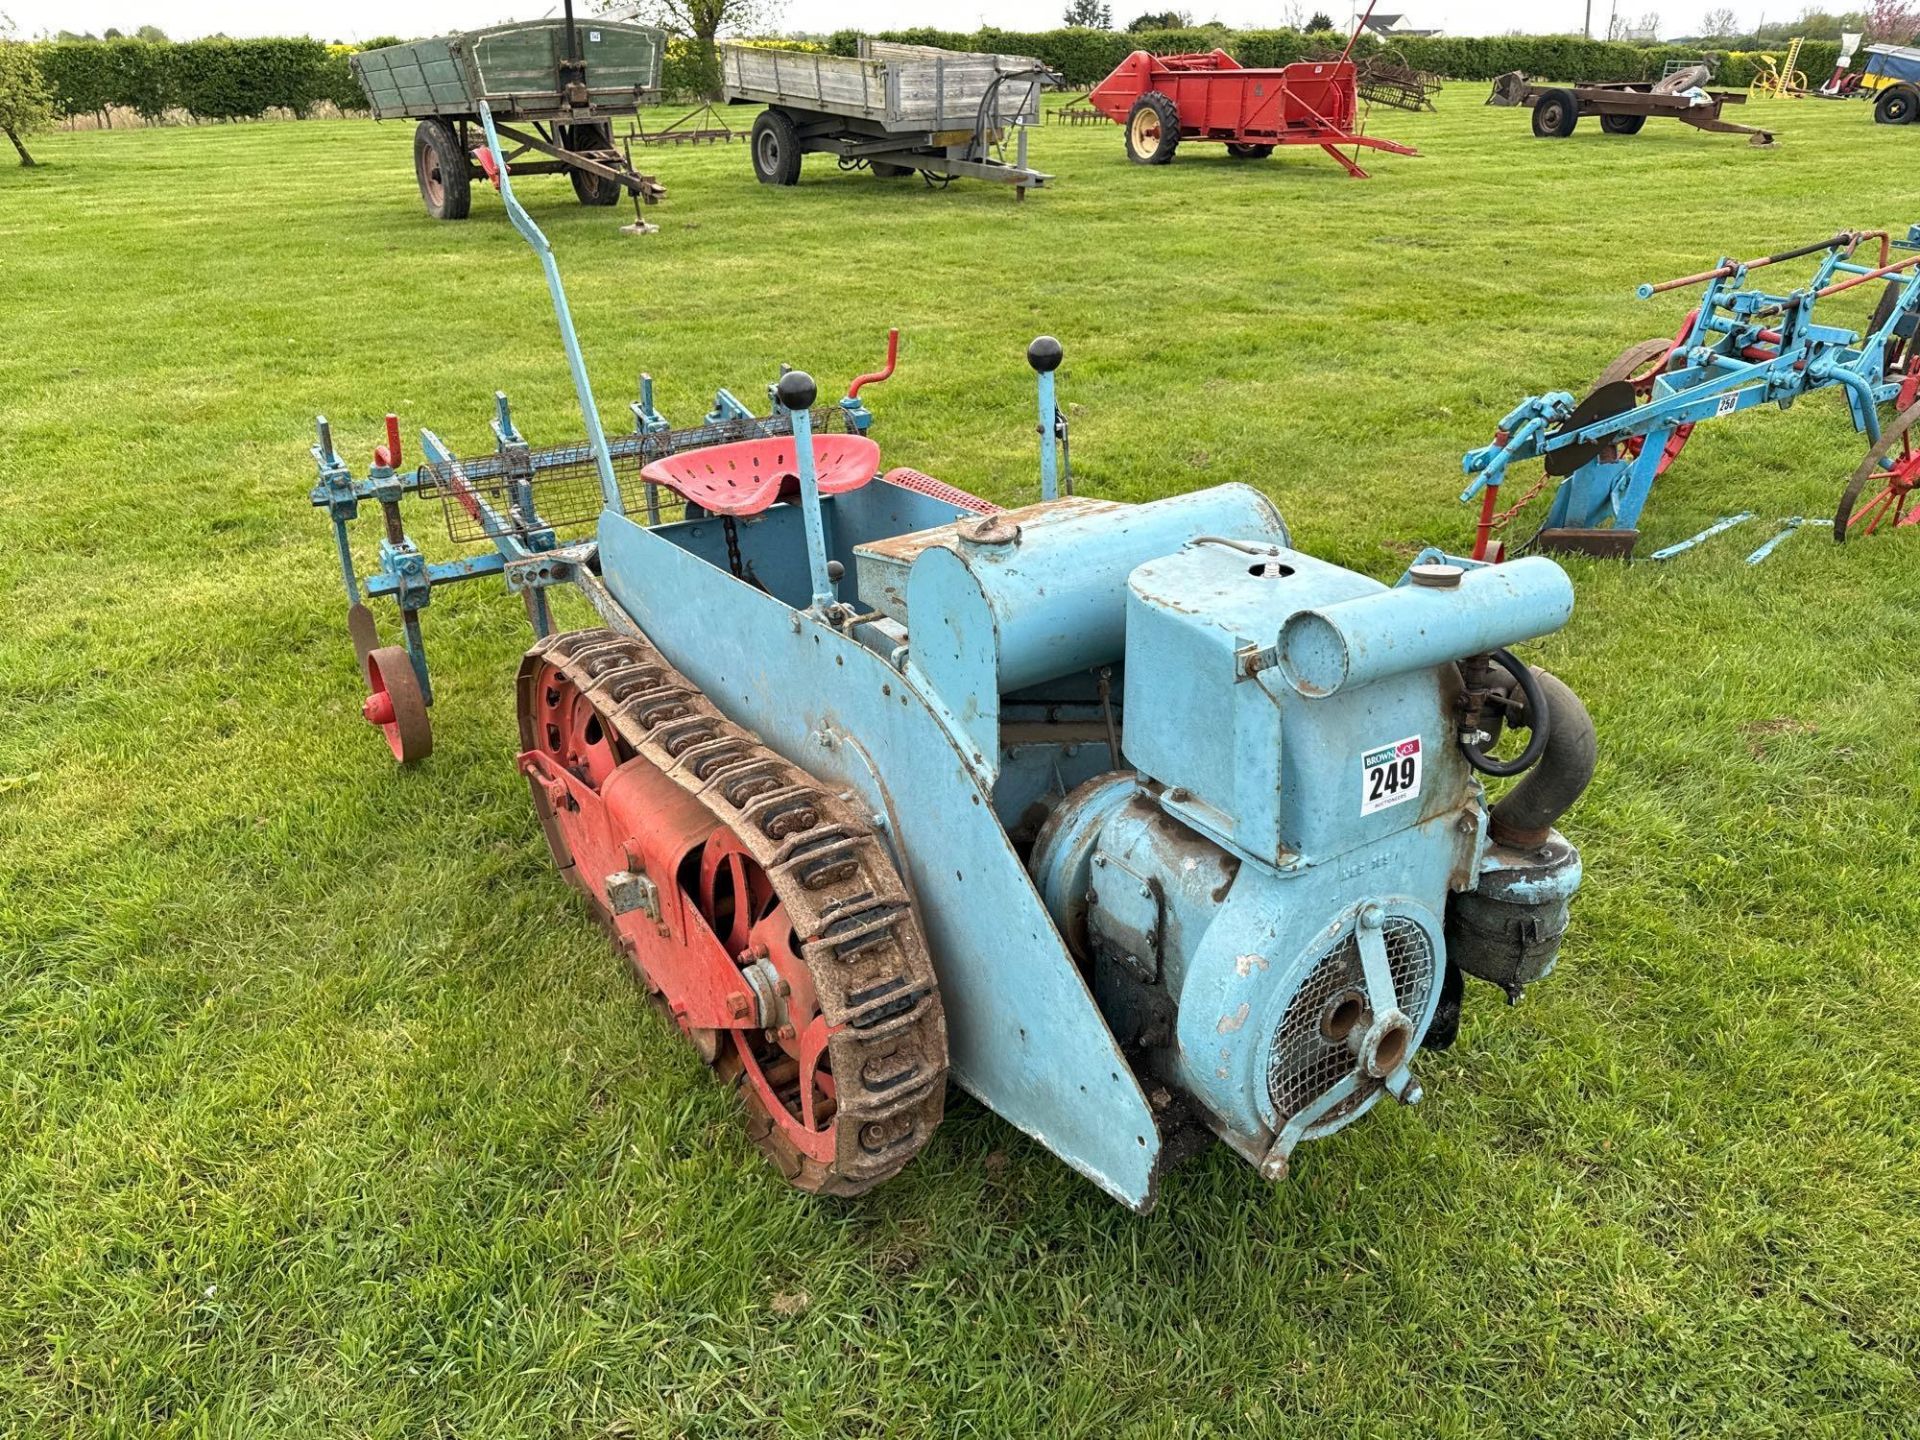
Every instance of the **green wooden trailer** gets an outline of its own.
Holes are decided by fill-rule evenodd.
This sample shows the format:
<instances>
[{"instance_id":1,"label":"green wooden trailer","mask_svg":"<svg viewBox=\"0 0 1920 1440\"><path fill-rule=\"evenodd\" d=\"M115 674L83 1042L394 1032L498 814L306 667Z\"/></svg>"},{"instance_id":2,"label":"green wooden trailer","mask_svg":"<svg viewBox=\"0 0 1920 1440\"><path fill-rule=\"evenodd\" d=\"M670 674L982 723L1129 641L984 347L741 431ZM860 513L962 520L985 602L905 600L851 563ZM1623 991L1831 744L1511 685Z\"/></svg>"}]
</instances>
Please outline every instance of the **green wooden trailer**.
<instances>
[{"instance_id":1,"label":"green wooden trailer","mask_svg":"<svg viewBox=\"0 0 1920 1440\"><path fill-rule=\"evenodd\" d=\"M651 205L665 194L656 178L635 171L629 154L614 143L611 122L657 97L666 36L657 28L616 21L574 21L570 2L564 18L505 24L361 52L351 57L352 70L377 119L416 119L413 149L417 182L428 214L440 220L464 220L470 211L472 182L488 179L478 156L485 149L478 125L478 105L490 106L499 135L516 147L506 157L514 175L566 173L583 205L613 205L623 192Z\"/></svg>"}]
</instances>

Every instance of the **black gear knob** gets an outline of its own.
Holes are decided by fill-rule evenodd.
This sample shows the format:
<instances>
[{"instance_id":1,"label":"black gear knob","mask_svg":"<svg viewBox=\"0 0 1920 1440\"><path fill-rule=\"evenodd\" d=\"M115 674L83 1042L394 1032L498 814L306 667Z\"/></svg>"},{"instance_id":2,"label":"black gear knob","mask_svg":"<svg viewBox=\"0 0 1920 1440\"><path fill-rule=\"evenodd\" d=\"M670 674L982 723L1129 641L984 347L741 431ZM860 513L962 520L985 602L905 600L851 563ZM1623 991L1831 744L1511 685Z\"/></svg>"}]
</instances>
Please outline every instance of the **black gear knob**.
<instances>
[{"instance_id":1,"label":"black gear knob","mask_svg":"<svg viewBox=\"0 0 1920 1440\"><path fill-rule=\"evenodd\" d=\"M1042 335L1031 342L1026 352L1029 365L1037 372L1045 373L1055 371L1063 361L1063 351L1060 341L1049 335Z\"/></svg>"},{"instance_id":2,"label":"black gear knob","mask_svg":"<svg viewBox=\"0 0 1920 1440\"><path fill-rule=\"evenodd\" d=\"M777 381L775 394L782 405L790 411L811 410L817 396L817 385L810 375L801 370L790 370Z\"/></svg>"}]
</instances>

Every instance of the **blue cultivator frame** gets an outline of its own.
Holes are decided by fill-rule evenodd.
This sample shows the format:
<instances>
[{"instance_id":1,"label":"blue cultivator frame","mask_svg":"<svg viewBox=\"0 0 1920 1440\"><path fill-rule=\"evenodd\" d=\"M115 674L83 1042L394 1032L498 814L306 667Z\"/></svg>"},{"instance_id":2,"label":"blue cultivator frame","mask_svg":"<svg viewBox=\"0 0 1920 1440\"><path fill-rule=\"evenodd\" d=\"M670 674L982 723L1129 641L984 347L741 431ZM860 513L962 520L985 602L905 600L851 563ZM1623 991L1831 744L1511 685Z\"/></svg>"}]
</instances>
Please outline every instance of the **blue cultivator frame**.
<instances>
[{"instance_id":1,"label":"blue cultivator frame","mask_svg":"<svg viewBox=\"0 0 1920 1440\"><path fill-rule=\"evenodd\" d=\"M1898 511L1916 476L1906 432L1914 422L1920 366L1910 361L1920 297L1920 253L1895 261L1891 249L1920 251L1920 224L1897 242L1885 232L1845 232L1768 257L1745 261L1726 259L1709 271L1639 288L1640 299L1700 284L1706 289L1674 337L1646 340L1624 351L1583 400L1563 391L1530 397L1502 418L1492 444L1467 452L1462 467L1473 479L1460 500L1482 502L1474 557L1498 559L1507 548L1493 544L1493 534L1551 480L1558 481L1545 522L1531 542L1543 549L1626 557L1631 552L1653 483L1677 457L1695 426L1771 403L1785 409L1803 394L1836 386L1843 390L1853 428L1866 436L1871 451L1845 492L1834 525L1842 541L1856 524L1871 530L1886 515L1910 524ZM1819 302L1879 279L1886 286L1863 332L1818 322ZM1783 295L1749 287L1750 273L1780 262L1816 255L1822 256L1808 284ZM1547 476L1516 505L1500 513L1497 496L1513 462L1543 459ZM1868 265L1853 258L1864 242L1879 241L1878 263ZM1885 486L1863 510L1853 508L1868 481ZM1883 425L1880 407L1891 403L1895 414Z\"/></svg>"},{"instance_id":2,"label":"blue cultivator frame","mask_svg":"<svg viewBox=\"0 0 1920 1440\"><path fill-rule=\"evenodd\" d=\"M588 434L585 441L536 449L517 428L505 393L494 394L493 453L462 459L431 430L421 431L422 464L404 470L398 418L386 416L386 436L364 478L357 478L337 450L327 416L316 417L317 443L310 449L319 474L309 498L332 521L355 652L373 692L366 706L368 718L382 725L397 758L407 762L429 753L432 741L424 720L408 724L408 707L380 699L397 686L422 709L432 703L432 682L419 619L437 587L494 575L523 598L535 635L544 638L553 628L546 590L555 585L579 585L598 606L604 594L594 574L598 546L592 538L563 544L560 531L593 523L605 509L622 514L644 511L647 524L698 515L639 476L642 467L669 454L742 440L794 434L798 427L865 435L874 421L860 391L893 375L899 332L890 332L885 368L856 378L841 401L798 417L776 401L769 383L767 413L760 415L725 388L716 391L713 407L699 425L677 428L655 407L652 376L642 373L631 433L607 439L592 396L558 270L546 238L514 197L503 170L498 180L510 217L542 262ZM413 497L440 502L452 542L489 542L494 550L448 561L429 561L404 526L400 502ZM379 505L384 523L377 568L363 577L356 570L348 529L363 504ZM367 599L390 598L399 610L401 645L383 650ZM494 155L501 147L485 104L480 115ZM410 675L395 663L397 651L404 651Z\"/></svg>"}]
</instances>

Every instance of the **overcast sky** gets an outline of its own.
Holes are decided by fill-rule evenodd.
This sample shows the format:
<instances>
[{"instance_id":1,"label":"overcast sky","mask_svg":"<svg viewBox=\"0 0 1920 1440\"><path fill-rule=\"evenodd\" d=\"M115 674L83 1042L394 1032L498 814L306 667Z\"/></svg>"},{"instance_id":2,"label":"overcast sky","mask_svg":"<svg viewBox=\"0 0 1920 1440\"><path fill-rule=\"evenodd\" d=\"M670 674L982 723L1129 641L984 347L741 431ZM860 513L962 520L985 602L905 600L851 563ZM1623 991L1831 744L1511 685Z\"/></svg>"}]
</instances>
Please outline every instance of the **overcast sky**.
<instances>
[{"instance_id":1,"label":"overcast sky","mask_svg":"<svg viewBox=\"0 0 1920 1440\"><path fill-rule=\"evenodd\" d=\"M547 0L339 0L325 4L246 3L242 0L0 0L0 9L28 36L62 29L99 34L110 26L130 33L143 24L156 24L176 39L221 32L232 35L311 34L320 39L359 40L385 34L426 35L559 11ZM1065 0L787 0L776 28L822 32L843 27L877 29L922 25L967 29L983 23L1014 29L1045 29L1057 24ZM1409 24L1460 34L1579 32L1587 0L1379 0L1382 12L1403 11ZM1183 9L1201 20L1214 18L1239 28L1285 23L1286 0L1219 0L1215 3L1183 3L1179 0L1114 0L1117 24L1147 10ZM1622 14L1659 13L1664 34L1684 34L1694 29L1714 0L1618 0ZM1349 0L1306 0L1305 9L1326 8L1344 25ZM1593 0L1595 32L1603 33L1614 0ZM1755 23L1769 12L1762 4L1734 3L1741 20ZM1797 0L1774 0L1773 19L1798 12ZM584 14L592 0L579 0Z\"/></svg>"}]
</instances>

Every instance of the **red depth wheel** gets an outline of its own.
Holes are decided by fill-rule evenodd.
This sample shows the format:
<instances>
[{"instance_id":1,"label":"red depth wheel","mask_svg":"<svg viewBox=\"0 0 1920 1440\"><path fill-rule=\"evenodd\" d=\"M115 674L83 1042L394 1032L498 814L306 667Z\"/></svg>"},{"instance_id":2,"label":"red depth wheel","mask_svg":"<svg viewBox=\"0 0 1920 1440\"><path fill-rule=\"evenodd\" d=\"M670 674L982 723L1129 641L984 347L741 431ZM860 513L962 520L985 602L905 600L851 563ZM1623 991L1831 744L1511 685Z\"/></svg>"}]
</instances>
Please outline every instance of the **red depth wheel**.
<instances>
[{"instance_id":1,"label":"red depth wheel","mask_svg":"<svg viewBox=\"0 0 1920 1440\"><path fill-rule=\"evenodd\" d=\"M369 693L362 707L363 717L382 731L395 760L404 765L425 758L432 750L431 730L424 697L411 657L403 646L373 648L365 657L365 670Z\"/></svg>"}]
</instances>

